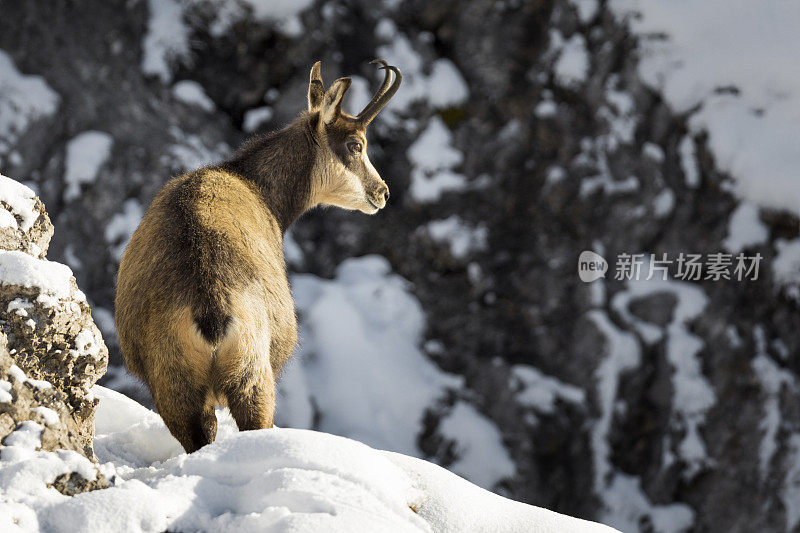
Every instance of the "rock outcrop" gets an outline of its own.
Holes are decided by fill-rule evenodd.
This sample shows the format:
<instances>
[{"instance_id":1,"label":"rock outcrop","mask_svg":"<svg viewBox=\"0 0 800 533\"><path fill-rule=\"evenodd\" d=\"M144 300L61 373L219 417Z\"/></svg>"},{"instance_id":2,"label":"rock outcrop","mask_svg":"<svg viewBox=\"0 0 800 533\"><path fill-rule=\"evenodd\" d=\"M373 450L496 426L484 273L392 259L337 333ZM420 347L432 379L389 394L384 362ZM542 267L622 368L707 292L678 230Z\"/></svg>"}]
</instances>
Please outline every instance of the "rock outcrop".
<instances>
[{"instance_id":1,"label":"rock outcrop","mask_svg":"<svg viewBox=\"0 0 800 533\"><path fill-rule=\"evenodd\" d=\"M85 296L78 288L68 266L46 260L45 254L54 231L43 204L30 189L4 176L0 176L0 218L6 222L0 230L0 383L0 442L9 449L17 446L40 451L71 450L93 460L94 413L97 402L88 390L105 372L109 353L94 322ZM71 494L106 486L106 481L98 471L92 480L77 472L63 472L50 482L62 493Z\"/></svg>"}]
</instances>

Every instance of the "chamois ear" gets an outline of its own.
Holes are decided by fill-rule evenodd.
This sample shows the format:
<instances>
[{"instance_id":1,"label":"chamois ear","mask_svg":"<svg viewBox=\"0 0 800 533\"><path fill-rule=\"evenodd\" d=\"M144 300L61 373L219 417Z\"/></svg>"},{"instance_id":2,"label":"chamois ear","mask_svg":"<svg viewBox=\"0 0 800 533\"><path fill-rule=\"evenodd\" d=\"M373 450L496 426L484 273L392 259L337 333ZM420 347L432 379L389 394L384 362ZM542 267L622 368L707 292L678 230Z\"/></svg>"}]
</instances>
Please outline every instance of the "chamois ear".
<instances>
[{"instance_id":1,"label":"chamois ear","mask_svg":"<svg viewBox=\"0 0 800 533\"><path fill-rule=\"evenodd\" d=\"M309 111L317 111L322 103L322 100L325 92L323 81L321 75L321 62L317 61L313 66L310 73L310 79L308 93L308 107Z\"/></svg>"},{"instance_id":2,"label":"chamois ear","mask_svg":"<svg viewBox=\"0 0 800 533\"><path fill-rule=\"evenodd\" d=\"M320 108L320 116L322 124L330 124L338 117L341 112L342 99L349 88L351 84L351 79L346 77L337 79L325 93Z\"/></svg>"}]
</instances>

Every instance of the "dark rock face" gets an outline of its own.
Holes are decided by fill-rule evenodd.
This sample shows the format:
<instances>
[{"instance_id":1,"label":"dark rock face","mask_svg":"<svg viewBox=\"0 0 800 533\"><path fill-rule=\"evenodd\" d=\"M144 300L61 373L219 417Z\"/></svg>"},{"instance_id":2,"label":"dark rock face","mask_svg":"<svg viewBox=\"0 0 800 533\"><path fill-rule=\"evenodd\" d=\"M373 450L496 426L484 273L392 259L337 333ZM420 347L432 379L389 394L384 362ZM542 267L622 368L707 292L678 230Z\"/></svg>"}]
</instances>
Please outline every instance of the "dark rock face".
<instances>
[{"instance_id":1,"label":"dark rock face","mask_svg":"<svg viewBox=\"0 0 800 533\"><path fill-rule=\"evenodd\" d=\"M60 98L58 112L39 120L24 140L47 132L47 142L18 142L22 160L0 162L0 170L35 181L59 228L50 256L71 265L110 341L112 365L120 366L111 321L115 269L128 231L168 176L225 155L245 137L241 129L247 110L268 105L273 115L260 129L278 128L303 108L309 66L321 58L326 81L353 72L371 76L366 61L387 51L409 46L407 91L431 73L436 59L449 58L464 77L469 95L459 102L422 97L393 111L372 127L371 158L393 191L389 207L374 218L333 210L308 213L291 231L302 252L302 270L329 277L344 258L375 252L388 258L396 272L410 280L427 314L429 355L443 369L465 377L466 389L453 394L472 402L500 428L518 474L497 488L511 497L570 514L643 531L783 531L792 527L791 494L798 494L800 450L797 376L800 348L797 289L778 283L769 267L779 239L797 239L798 219L785 213L760 212L770 237L746 251L764 256L758 281L671 282L644 292L614 277L614 259L620 254L720 253L737 202L702 138L687 137L686 117L674 115L636 76L636 42L602 5L583 15L570 1L486 2L480 0L390 3L393 7L355 0L314 5L301 13L299 34L284 21L260 21L245 13L220 32L214 31L215 3L184 2L183 19L191 35L189 52L168 56L173 78L198 81L217 106L209 112L175 98L164 80L141 73L149 3L80 2L45 10L30 2L3 5L0 45L23 73L41 75ZM419 164L407 154L436 120L447 127L450 149L462 154L450 169L463 177L463 186L442 192L439 201L421 201L412 191ZM67 142L87 129L107 132L115 139L112 154L78 198L64 201ZM556 395L552 410L519 400L528 386L517 365L529 366L585 392L585 402L568 401ZM466 228L481 228L483 243L458 253L423 226L453 216ZM583 284L575 271L582 250L595 250L611 263L606 280ZM433 405L419 447L446 464L453 456L451 444L437 436L438 412ZM69 350L81 328L59 323L68 333L51 347ZM70 392L81 384L65 381L63 390L79 413L87 401ZM73 365L94 376L100 363L80 360ZM27 352L10 342L25 360L41 350L38 343ZM13 315L10 338L26 327ZM577 69L565 59L568 49L576 51ZM50 368L46 361L32 361L25 369ZM688 177L687 163L697 171L698 183ZM75 313L88 314L87 304L79 302ZM687 142L694 155L682 157Z\"/></svg>"}]
</instances>

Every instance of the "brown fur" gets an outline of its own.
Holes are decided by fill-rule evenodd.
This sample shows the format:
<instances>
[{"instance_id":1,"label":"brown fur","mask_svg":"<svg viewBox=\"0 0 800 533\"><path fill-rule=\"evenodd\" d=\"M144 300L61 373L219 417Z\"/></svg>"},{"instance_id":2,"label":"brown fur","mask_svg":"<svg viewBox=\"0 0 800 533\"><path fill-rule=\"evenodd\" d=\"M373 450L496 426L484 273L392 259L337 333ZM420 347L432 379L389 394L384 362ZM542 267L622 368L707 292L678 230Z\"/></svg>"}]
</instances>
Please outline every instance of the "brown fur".
<instances>
[{"instance_id":1,"label":"brown fur","mask_svg":"<svg viewBox=\"0 0 800 533\"><path fill-rule=\"evenodd\" d=\"M289 359L297 341L296 317L286 275L282 248L283 232L304 211L323 202L372 214L385 205L389 190L366 158L365 126L340 112L341 100L349 84L339 79L324 93L316 65L317 84L312 70L308 112L284 130L249 140L231 160L171 179L156 196L127 247L119 269L115 316L123 356L130 371L148 383L158 410L173 435L189 453L214 440L216 433L215 404L227 404L240 430L272 428L275 405L275 379L284 363ZM354 154L346 147L355 140L363 144L363 153Z\"/></svg>"}]
</instances>

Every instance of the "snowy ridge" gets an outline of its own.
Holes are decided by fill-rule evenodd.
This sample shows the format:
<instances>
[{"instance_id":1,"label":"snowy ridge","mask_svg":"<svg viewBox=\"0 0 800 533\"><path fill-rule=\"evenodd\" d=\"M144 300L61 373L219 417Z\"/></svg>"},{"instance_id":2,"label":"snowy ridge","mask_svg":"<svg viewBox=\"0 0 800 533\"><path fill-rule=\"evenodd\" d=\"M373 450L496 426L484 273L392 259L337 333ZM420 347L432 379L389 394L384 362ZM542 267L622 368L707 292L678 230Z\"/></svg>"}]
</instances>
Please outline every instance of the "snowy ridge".
<instances>
[{"instance_id":1,"label":"snowy ridge","mask_svg":"<svg viewBox=\"0 0 800 533\"><path fill-rule=\"evenodd\" d=\"M609 532L613 529L509 500L481 489L435 465L394 453L382 452L346 438L306 430L274 429L238 433L228 413L219 410L220 426L217 441L190 455L185 454L156 414L115 391L96 386L92 390L99 400L95 448L103 473L113 482L110 488L68 497L45 485L62 472L79 470L91 479L95 474L90 462L74 452L36 452L40 430L34 422L18 430L0 455L1 502L0 527L4 531L198 531L237 532L260 531L398 532L427 531L566 531Z\"/></svg>"}]
</instances>

